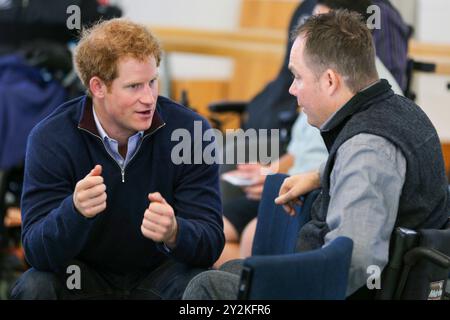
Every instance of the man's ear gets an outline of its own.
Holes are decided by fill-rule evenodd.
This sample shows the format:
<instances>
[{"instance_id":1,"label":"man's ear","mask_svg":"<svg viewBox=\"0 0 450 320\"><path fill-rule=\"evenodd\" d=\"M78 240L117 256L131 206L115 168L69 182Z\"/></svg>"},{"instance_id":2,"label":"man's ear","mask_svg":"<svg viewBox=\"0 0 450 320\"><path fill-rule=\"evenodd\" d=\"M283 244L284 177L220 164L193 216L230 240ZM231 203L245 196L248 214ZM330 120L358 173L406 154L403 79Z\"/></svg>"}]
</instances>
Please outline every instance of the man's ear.
<instances>
[{"instance_id":1,"label":"man's ear","mask_svg":"<svg viewBox=\"0 0 450 320\"><path fill-rule=\"evenodd\" d=\"M100 77L95 76L90 79L89 84L90 91L92 92L93 97L100 98L104 98L107 88L106 84L99 78Z\"/></svg>"},{"instance_id":2,"label":"man's ear","mask_svg":"<svg viewBox=\"0 0 450 320\"><path fill-rule=\"evenodd\" d=\"M323 89L327 92L329 96L333 96L339 89L342 84L343 79L342 78L337 72L332 69L327 69L324 73L322 77L322 81Z\"/></svg>"}]
</instances>

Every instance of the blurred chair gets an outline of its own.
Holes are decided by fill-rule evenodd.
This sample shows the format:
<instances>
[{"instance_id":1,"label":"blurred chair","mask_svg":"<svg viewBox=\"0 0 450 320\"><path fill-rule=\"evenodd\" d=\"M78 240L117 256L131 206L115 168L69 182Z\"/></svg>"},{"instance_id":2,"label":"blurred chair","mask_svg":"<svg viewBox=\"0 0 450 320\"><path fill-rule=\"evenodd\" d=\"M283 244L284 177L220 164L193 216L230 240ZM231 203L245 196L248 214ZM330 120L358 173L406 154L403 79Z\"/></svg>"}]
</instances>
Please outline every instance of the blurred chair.
<instances>
[{"instance_id":1,"label":"blurred chair","mask_svg":"<svg viewBox=\"0 0 450 320\"><path fill-rule=\"evenodd\" d=\"M405 90L404 95L411 100L415 101L416 97L416 93L412 91L413 77L415 72L419 72L434 73L436 70L436 65L435 63L431 63L419 61L415 60L411 58L408 58L407 64L406 75L406 86Z\"/></svg>"},{"instance_id":2,"label":"blurred chair","mask_svg":"<svg viewBox=\"0 0 450 320\"><path fill-rule=\"evenodd\" d=\"M245 259L239 290L238 299L345 299L347 280L350 265L353 243L349 238L339 237L324 248L304 253L294 253L299 229L309 220L309 211L318 191L313 192L303 198L303 207L298 209L296 215L292 217L283 212L283 208L274 204L273 200L278 194L278 190L286 175L275 175L267 177L258 216L258 222L253 247L252 257Z\"/></svg>"},{"instance_id":3,"label":"blurred chair","mask_svg":"<svg viewBox=\"0 0 450 320\"><path fill-rule=\"evenodd\" d=\"M409 57L407 60L406 73L406 84L404 92L404 96L408 98L413 101L417 100L416 99L416 93L412 91L414 72L421 72L432 73L436 72L436 64L417 60L413 58ZM409 34L408 38L411 39L414 33L414 27L408 25L409 29Z\"/></svg>"},{"instance_id":4,"label":"blurred chair","mask_svg":"<svg viewBox=\"0 0 450 320\"><path fill-rule=\"evenodd\" d=\"M283 207L275 204L274 199L278 196L279 190L285 178L290 177L285 174L274 174L267 177L264 187L263 193L258 212L258 222L253 244L252 251L253 256L259 255L290 254L295 252L298 234L298 232L310 219L310 215L311 207L320 190L314 190L305 197L302 197L303 202L303 206L297 208L296 216L290 216L284 211Z\"/></svg>"}]
</instances>

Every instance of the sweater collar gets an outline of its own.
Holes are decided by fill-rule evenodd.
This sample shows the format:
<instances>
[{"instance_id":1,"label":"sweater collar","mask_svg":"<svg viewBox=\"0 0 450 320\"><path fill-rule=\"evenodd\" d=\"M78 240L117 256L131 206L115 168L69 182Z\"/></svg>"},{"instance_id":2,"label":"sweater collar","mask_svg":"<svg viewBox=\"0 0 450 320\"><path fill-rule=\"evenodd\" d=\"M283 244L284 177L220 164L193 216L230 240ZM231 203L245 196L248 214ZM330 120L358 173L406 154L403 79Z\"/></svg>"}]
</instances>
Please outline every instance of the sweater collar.
<instances>
[{"instance_id":1,"label":"sweater collar","mask_svg":"<svg viewBox=\"0 0 450 320\"><path fill-rule=\"evenodd\" d=\"M85 96L85 97L82 101L82 110L80 119L78 124L78 128L86 130L95 135L100 137L100 133L98 131L95 121L93 111L93 105L92 100L89 96ZM152 122L150 128L144 131L144 137L152 134L165 124L158 110L160 107L158 103L157 104L156 109L153 116Z\"/></svg>"},{"instance_id":2,"label":"sweater collar","mask_svg":"<svg viewBox=\"0 0 450 320\"><path fill-rule=\"evenodd\" d=\"M335 140L344 126L350 119L353 115L370 107L374 101L379 99L381 97L388 95L394 95L390 85L387 80L381 79L381 80L367 88L359 92L331 116L329 120L321 127L320 131L328 151L330 152Z\"/></svg>"},{"instance_id":3,"label":"sweater collar","mask_svg":"<svg viewBox=\"0 0 450 320\"><path fill-rule=\"evenodd\" d=\"M393 93L391 89L391 86L386 79L382 79L367 88L360 91L356 94L345 104L332 115L325 123L320 129L321 132L326 132L330 131L334 129L349 118L354 114L362 110L367 103L372 101L377 97L381 95L389 92Z\"/></svg>"}]
</instances>

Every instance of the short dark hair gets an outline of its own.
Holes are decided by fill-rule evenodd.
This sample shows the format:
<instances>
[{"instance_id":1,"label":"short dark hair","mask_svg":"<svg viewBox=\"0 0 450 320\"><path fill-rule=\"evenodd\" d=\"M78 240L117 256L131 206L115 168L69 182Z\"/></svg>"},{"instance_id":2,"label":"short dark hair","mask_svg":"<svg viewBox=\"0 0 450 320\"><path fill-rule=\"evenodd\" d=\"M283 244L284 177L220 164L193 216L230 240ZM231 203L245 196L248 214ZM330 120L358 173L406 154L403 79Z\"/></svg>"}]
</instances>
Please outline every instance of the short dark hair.
<instances>
[{"instance_id":1,"label":"short dark hair","mask_svg":"<svg viewBox=\"0 0 450 320\"><path fill-rule=\"evenodd\" d=\"M355 93L366 87L379 78L375 66L375 50L371 34L369 30L359 14L345 10L336 10L328 13L312 16L301 25L296 28L293 34L294 39L302 35L305 39L304 58L315 74L318 78L326 69L330 68L342 75L347 86Z\"/></svg>"},{"instance_id":2,"label":"short dark hair","mask_svg":"<svg viewBox=\"0 0 450 320\"><path fill-rule=\"evenodd\" d=\"M372 1L368 0L317 0L317 4L323 5L333 10L346 9L350 11L354 11L358 13L363 17L366 22L370 16L368 12L367 13L367 8L372 5Z\"/></svg>"}]
</instances>

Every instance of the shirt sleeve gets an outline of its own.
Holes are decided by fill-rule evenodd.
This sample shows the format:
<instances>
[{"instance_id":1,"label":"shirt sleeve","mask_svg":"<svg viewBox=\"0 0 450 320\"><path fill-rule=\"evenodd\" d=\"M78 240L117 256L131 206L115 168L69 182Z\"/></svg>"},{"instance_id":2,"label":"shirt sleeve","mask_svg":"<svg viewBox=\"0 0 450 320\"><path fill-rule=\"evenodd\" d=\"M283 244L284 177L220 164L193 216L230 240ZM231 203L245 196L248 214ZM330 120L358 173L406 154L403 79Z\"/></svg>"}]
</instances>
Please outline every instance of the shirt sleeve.
<instances>
[{"instance_id":1,"label":"shirt sleeve","mask_svg":"<svg viewBox=\"0 0 450 320\"><path fill-rule=\"evenodd\" d=\"M368 277L367 268L372 265L377 266L382 270L388 262L390 237L396 220L400 197L405 178L406 166L406 161L401 151L385 138L369 134L359 134L342 144L337 153L335 162L330 179L330 202L326 220L330 230L325 237L325 246L339 236L347 236L353 240L354 245L347 290L347 297L365 285Z\"/></svg>"}]
</instances>

